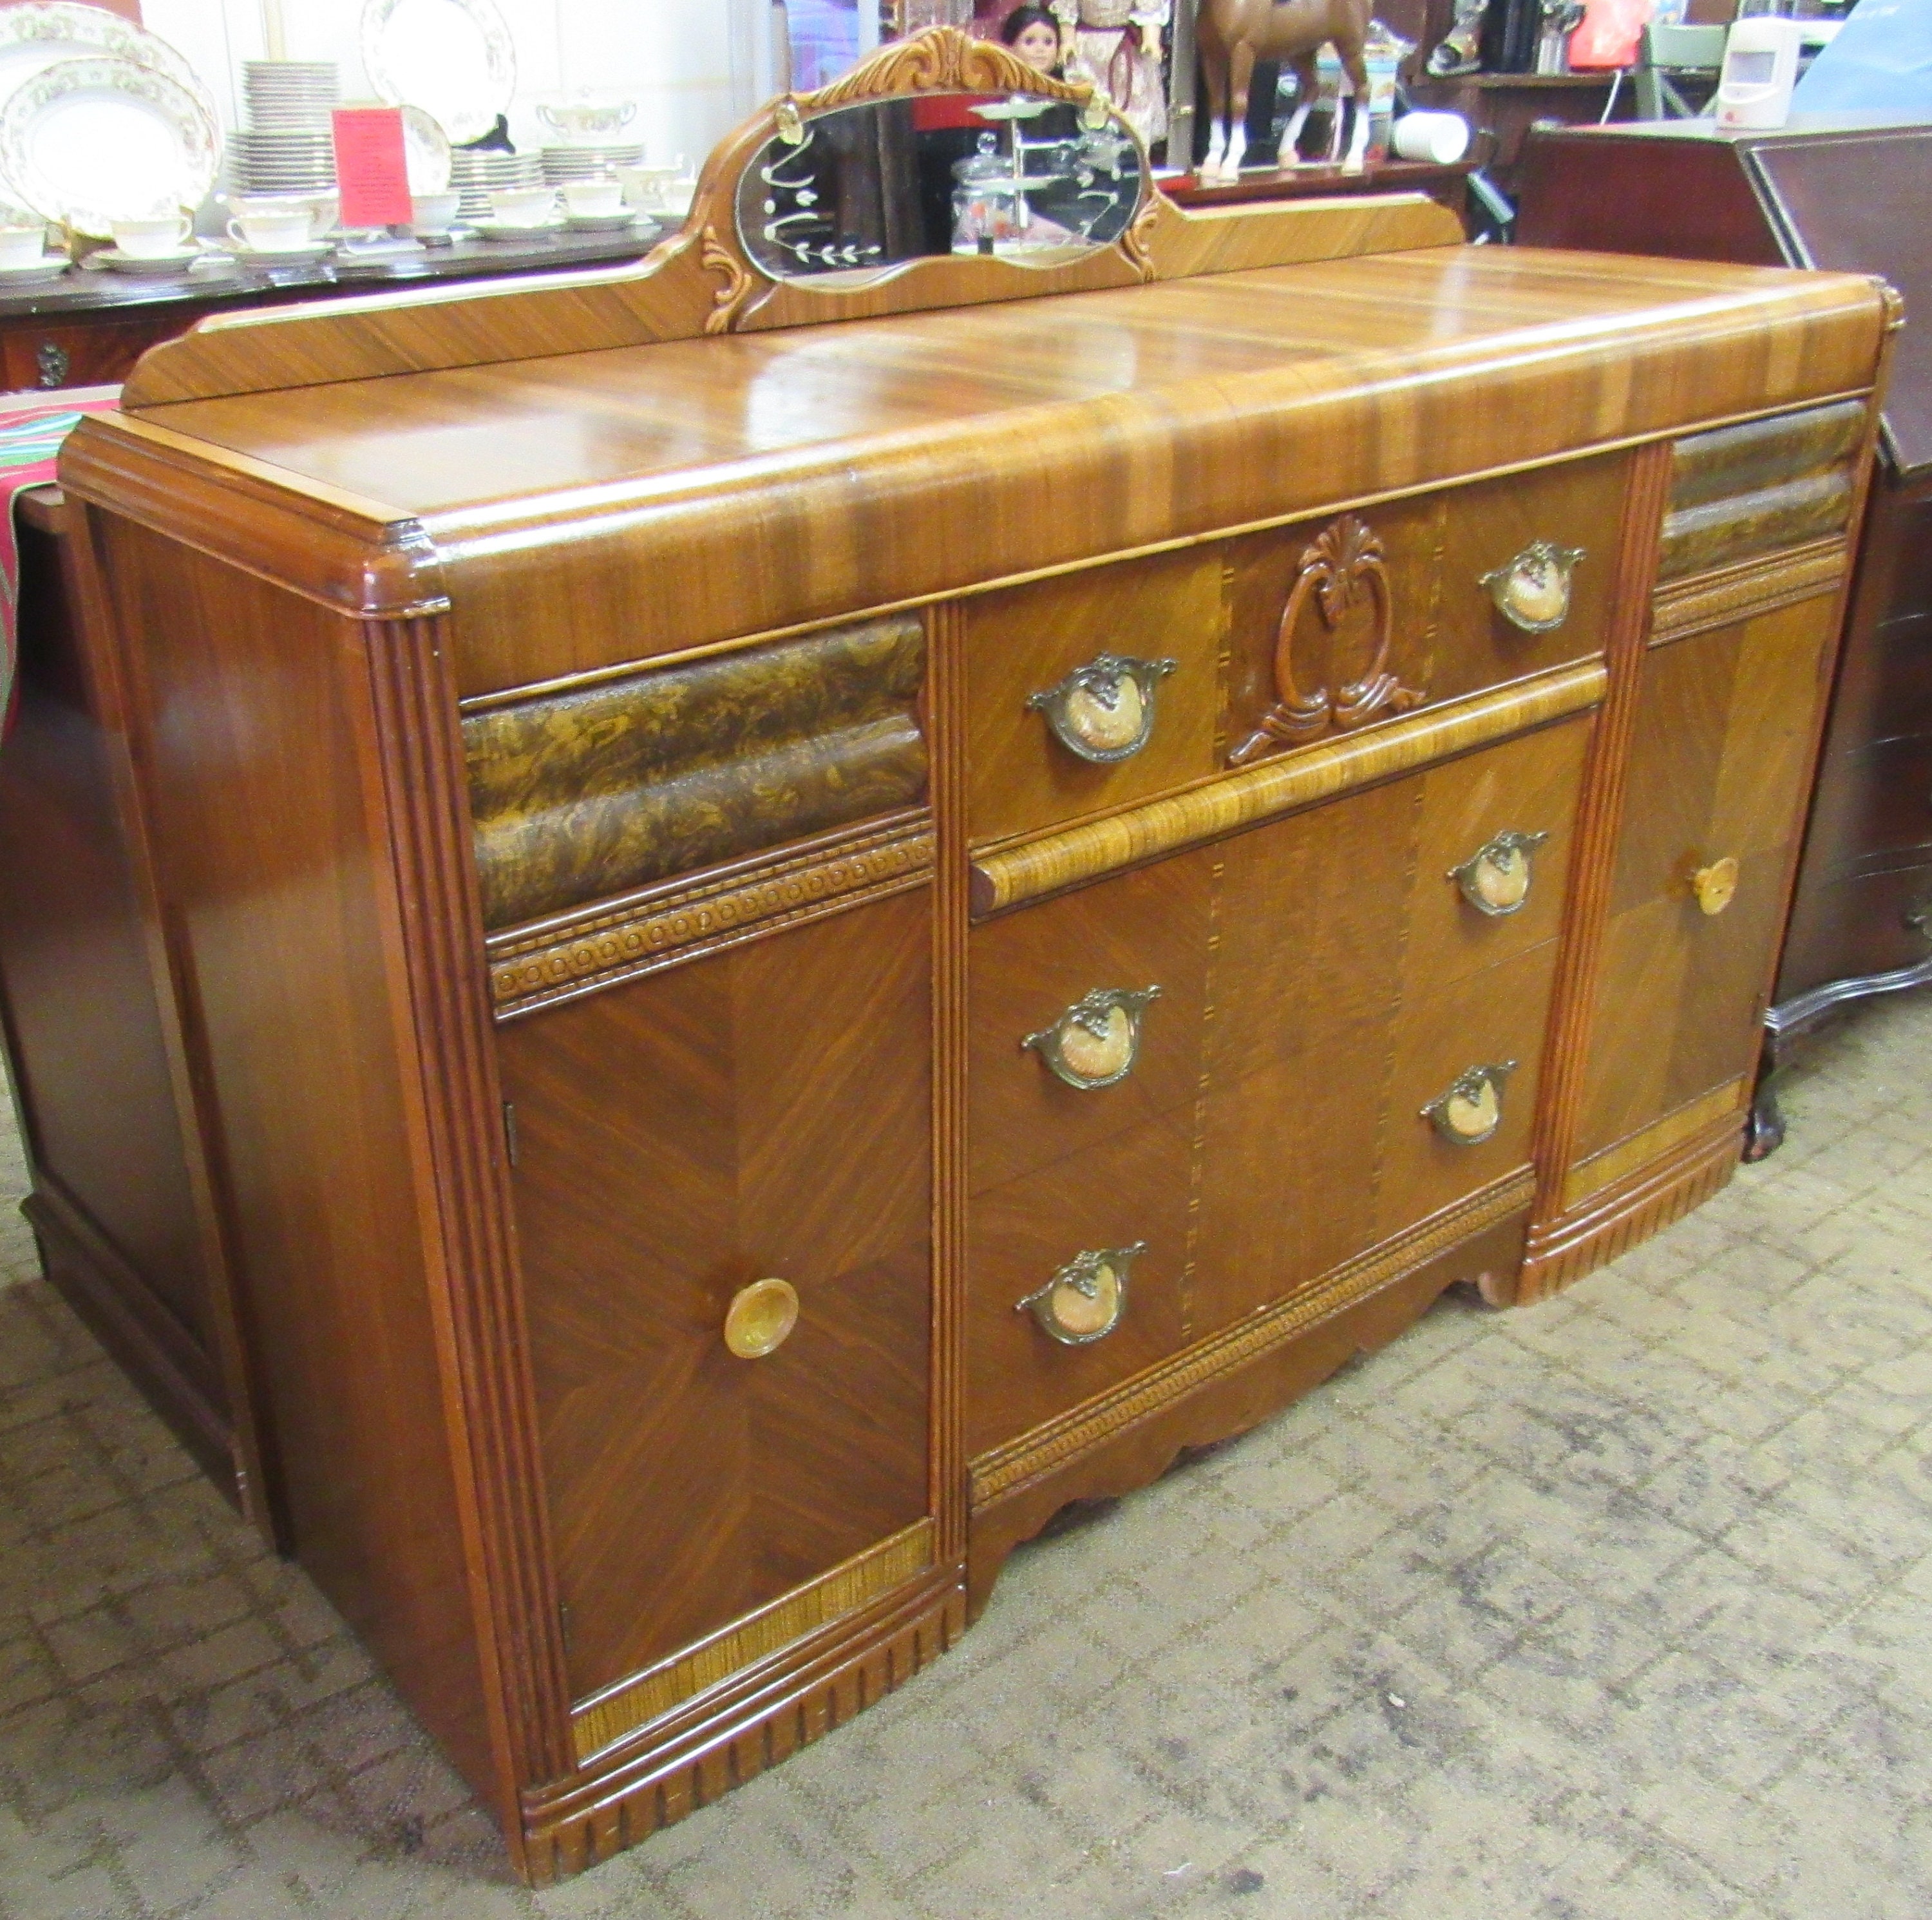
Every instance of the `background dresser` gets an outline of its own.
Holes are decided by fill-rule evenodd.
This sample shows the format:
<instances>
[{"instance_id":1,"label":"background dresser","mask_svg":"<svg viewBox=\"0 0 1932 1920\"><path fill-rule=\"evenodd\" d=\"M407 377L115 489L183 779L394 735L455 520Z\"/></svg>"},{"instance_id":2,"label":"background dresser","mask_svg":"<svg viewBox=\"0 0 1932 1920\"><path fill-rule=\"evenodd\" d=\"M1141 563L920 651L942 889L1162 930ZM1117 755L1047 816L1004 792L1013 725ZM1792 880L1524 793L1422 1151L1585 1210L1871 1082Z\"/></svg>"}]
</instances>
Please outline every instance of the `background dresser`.
<instances>
[{"instance_id":1,"label":"background dresser","mask_svg":"<svg viewBox=\"0 0 1932 1920\"><path fill-rule=\"evenodd\" d=\"M496 1808L520 1870L541 1881L630 1842L814 1738L934 1658L983 1600L1006 1552L1068 1501L1147 1480L1180 1449L1249 1424L1464 1280L1500 1304L1561 1285L1718 1186L1733 1166L1829 675L1892 306L1870 279L1473 248L1420 196L1185 214L1128 178L1132 216L1107 244L794 278L758 266L770 176L800 181L824 123L882 94L1032 85L1000 50L936 32L749 127L713 158L687 230L641 268L504 292L214 324L146 359L119 420L83 425L65 454L88 658L112 700L114 787L182 1060L174 1086L198 1255L238 1329L230 1393L258 1434L262 1508Z\"/></svg>"},{"instance_id":2,"label":"background dresser","mask_svg":"<svg viewBox=\"0 0 1932 1920\"><path fill-rule=\"evenodd\" d=\"M1771 1151L1784 1134L1769 1076L1788 1049L1838 1008L1870 994L1932 984L1932 334L1906 329L1888 388L1875 490L1856 562L1856 584L1786 942L1767 1020L1764 1082L1754 1112L1751 1156ZM1802 127L1768 134L1720 136L1709 124L1676 122L1624 129L1537 132L1528 146L1520 228L1526 243L1860 270L1882 274L1918 313L1932 300L1932 262L1923 212L1932 190L1932 129Z\"/></svg>"}]
</instances>

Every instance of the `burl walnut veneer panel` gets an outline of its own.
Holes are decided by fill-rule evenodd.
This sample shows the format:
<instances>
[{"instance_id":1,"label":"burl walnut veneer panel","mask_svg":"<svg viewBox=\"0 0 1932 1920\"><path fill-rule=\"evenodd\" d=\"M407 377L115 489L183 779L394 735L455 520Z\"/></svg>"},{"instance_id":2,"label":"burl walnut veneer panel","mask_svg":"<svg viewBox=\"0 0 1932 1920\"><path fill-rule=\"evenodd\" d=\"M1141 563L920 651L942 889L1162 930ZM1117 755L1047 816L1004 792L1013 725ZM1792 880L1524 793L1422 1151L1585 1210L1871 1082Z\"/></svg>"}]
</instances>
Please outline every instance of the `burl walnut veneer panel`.
<instances>
[{"instance_id":1,"label":"burl walnut veneer panel","mask_svg":"<svg viewBox=\"0 0 1932 1920\"><path fill-rule=\"evenodd\" d=\"M470 712L464 733L485 926L494 929L916 803L924 796L927 758L917 706L926 669L924 631L917 617L903 617L709 657Z\"/></svg>"}]
</instances>

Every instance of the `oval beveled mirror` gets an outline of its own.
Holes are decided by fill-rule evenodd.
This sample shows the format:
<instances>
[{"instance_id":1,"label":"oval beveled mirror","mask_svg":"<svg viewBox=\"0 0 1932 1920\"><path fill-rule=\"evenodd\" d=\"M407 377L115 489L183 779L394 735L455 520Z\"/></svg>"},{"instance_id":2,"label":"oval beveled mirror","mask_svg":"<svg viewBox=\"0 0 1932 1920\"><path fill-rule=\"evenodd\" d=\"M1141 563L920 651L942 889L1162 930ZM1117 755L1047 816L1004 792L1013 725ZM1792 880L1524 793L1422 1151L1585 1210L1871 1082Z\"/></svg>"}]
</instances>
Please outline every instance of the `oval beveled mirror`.
<instances>
[{"instance_id":1,"label":"oval beveled mirror","mask_svg":"<svg viewBox=\"0 0 1932 1920\"><path fill-rule=\"evenodd\" d=\"M1144 154L1130 133L1106 110L1039 94L930 92L836 104L816 113L780 115L778 129L740 172L736 209L740 242L754 264L776 280L877 272L922 258L957 254L992 256L1031 265L1058 265L1116 242L1130 226L1148 188Z\"/></svg>"}]
</instances>

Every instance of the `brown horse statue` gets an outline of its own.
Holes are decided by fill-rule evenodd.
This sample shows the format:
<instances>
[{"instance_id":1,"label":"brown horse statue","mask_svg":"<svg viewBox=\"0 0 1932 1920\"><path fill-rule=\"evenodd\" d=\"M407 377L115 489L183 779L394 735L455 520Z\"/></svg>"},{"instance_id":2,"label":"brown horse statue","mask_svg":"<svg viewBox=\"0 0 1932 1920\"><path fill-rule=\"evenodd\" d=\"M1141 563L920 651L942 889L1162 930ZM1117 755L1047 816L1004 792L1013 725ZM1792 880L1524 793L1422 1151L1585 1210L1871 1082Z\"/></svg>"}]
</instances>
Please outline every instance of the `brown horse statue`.
<instances>
[{"instance_id":1,"label":"brown horse statue","mask_svg":"<svg viewBox=\"0 0 1932 1920\"><path fill-rule=\"evenodd\" d=\"M1201 0L1196 31L1199 58L1208 91L1212 128L1210 148L1201 170L1202 178L1232 179L1238 175L1246 146L1245 124L1252 69L1258 61L1276 61L1294 70L1299 86L1296 109L1281 137L1276 162L1285 167L1297 164L1296 142L1317 94L1317 54L1323 44L1333 44L1353 89L1353 128L1346 166L1358 170L1364 163L1369 131L1368 80L1362 52L1371 20L1372 0Z\"/></svg>"}]
</instances>

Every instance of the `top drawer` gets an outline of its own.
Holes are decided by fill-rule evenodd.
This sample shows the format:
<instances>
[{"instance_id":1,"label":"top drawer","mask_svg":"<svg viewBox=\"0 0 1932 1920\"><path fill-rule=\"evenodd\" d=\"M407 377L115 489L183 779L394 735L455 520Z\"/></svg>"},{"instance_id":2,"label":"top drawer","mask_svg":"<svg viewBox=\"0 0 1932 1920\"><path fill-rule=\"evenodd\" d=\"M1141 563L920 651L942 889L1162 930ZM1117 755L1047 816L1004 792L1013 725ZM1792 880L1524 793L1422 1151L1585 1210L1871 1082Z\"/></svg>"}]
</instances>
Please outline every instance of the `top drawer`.
<instances>
[{"instance_id":1,"label":"top drawer","mask_svg":"<svg viewBox=\"0 0 1932 1920\"><path fill-rule=\"evenodd\" d=\"M1004 839L1151 796L1215 772L1219 658L1224 623L1221 550L1211 546L1095 568L969 601L965 607L970 832L976 843Z\"/></svg>"},{"instance_id":2,"label":"top drawer","mask_svg":"<svg viewBox=\"0 0 1932 1920\"><path fill-rule=\"evenodd\" d=\"M1048 830L1404 714L1510 682L1600 653L1610 611L1630 457L1620 452L1365 507L1174 554L1104 566L970 601L965 608L971 839L982 844Z\"/></svg>"}]
</instances>

